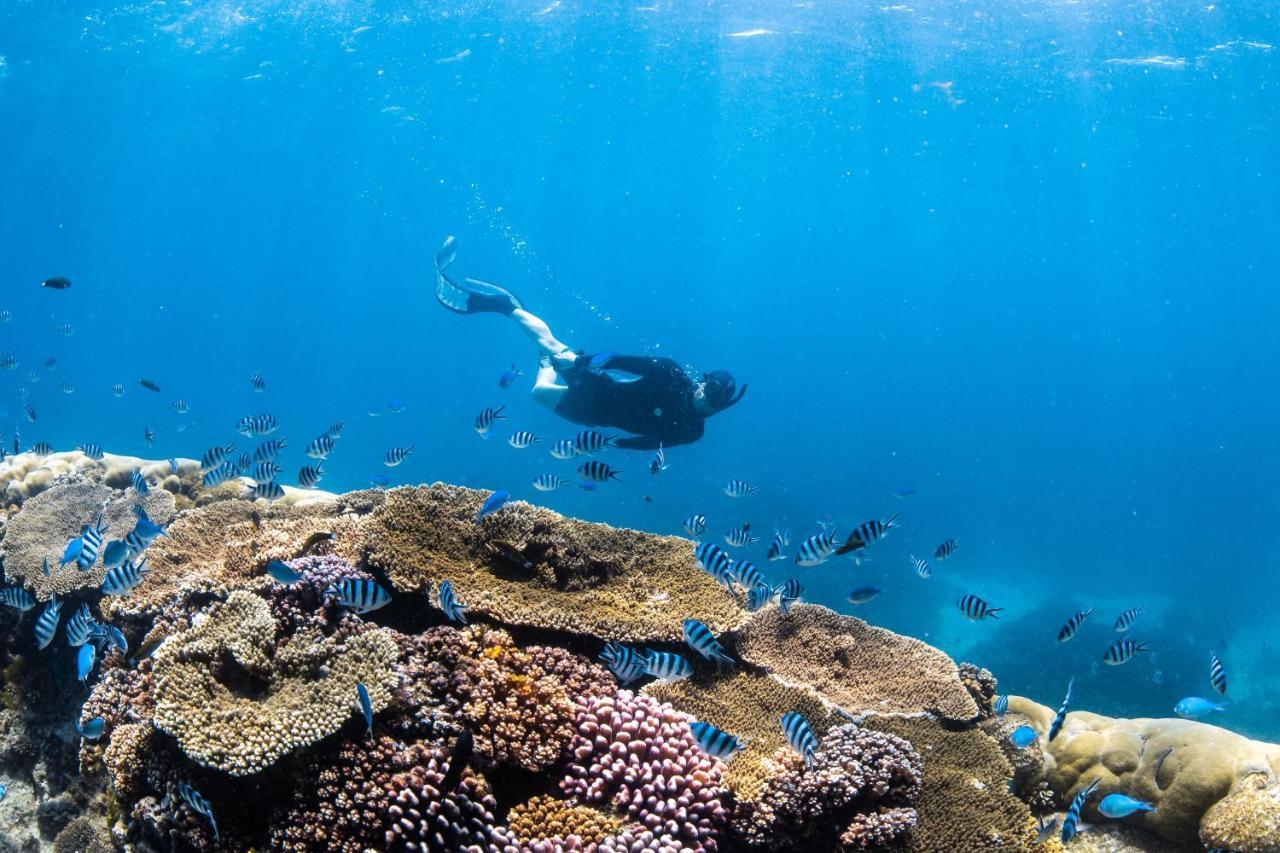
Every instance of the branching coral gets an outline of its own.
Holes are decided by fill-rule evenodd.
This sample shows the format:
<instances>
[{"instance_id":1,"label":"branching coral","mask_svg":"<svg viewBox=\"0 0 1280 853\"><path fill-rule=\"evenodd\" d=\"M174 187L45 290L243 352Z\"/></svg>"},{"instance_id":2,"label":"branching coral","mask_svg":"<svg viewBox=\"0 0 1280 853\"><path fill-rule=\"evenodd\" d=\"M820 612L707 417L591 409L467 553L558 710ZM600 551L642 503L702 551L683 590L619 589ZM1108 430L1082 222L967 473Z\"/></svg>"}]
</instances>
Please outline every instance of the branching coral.
<instances>
[{"instance_id":1,"label":"branching coral","mask_svg":"<svg viewBox=\"0 0 1280 853\"><path fill-rule=\"evenodd\" d=\"M376 709L385 707L398 680L394 668L398 649L390 635L381 629L364 629L357 620L347 620L352 630L327 637L303 630L275 649L276 627L267 602L251 593L237 590L225 602L212 605L205 619L162 645L155 655L155 725L174 736L191 759L237 776L258 772L289 752L315 742L338 729L354 712L357 681L366 684Z\"/></svg>"},{"instance_id":2,"label":"branching coral","mask_svg":"<svg viewBox=\"0 0 1280 853\"><path fill-rule=\"evenodd\" d=\"M561 850L584 850L589 845L598 844L613 836L623 825L619 818L595 808L573 804L550 796L542 795L513 807L508 816L508 826L511 834L523 850L533 853L550 853Z\"/></svg>"},{"instance_id":3,"label":"branching coral","mask_svg":"<svg viewBox=\"0 0 1280 853\"><path fill-rule=\"evenodd\" d=\"M812 604L793 607L785 616L775 607L754 614L741 631L739 648L742 658L773 673L788 682L808 685L850 713L904 713L933 712L952 720L972 721L979 715L978 707L960 679L956 664L944 653L924 643Z\"/></svg>"},{"instance_id":4,"label":"branching coral","mask_svg":"<svg viewBox=\"0 0 1280 853\"><path fill-rule=\"evenodd\" d=\"M391 823L384 836L385 849L411 851L415 853L454 853L458 851L484 851L504 848L509 842L506 829L499 826L495 817L496 803L482 777L465 772L453 790L444 790L451 758L441 748L420 746L413 751L414 766L393 776L389 784L391 804L386 811Z\"/></svg>"},{"instance_id":5,"label":"branching coral","mask_svg":"<svg viewBox=\"0 0 1280 853\"><path fill-rule=\"evenodd\" d=\"M688 726L693 718L653 698L623 690L616 696L592 699L578 712L570 766L560 789L579 804L611 807L627 820L639 826L627 827L601 844L601 850L715 850L727 819L728 791L721 784L723 763L704 754L695 742Z\"/></svg>"},{"instance_id":6,"label":"branching coral","mask_svg":"<svg viewBox=\"0 0 1280 853\"><path fill-rule=\"evenodd\" d=\"M787 754L780 757L783 772L769 781L759 799L740 806L733 823L739 837L748 847L773 850L802 850L833 849L844 835L853 849L881 849L900 840L915 823L915 812L910 807L922 790L922 761L907 741L895 736L849 724L831 730L821 742L810 767L798 755Z\"/></svg>"}]
</instances>

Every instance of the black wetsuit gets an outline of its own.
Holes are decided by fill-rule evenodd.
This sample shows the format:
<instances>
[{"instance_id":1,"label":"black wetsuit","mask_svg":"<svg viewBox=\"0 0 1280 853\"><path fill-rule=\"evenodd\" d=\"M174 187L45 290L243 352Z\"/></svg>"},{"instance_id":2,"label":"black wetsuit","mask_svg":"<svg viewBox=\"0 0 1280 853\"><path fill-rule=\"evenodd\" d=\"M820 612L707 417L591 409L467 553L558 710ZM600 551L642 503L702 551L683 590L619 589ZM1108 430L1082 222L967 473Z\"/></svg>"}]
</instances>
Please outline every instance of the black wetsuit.
<instances>
[{"instance_id":1,"label":"black wetsuit","mask_svg":"<svg viewBox=\"0 0 1280 853\"><path fill-rule=\"evenodd\" d=\"M631 449L656 449L660 444L666 447L695 442L704 434L704 417L694 407L695 383L678 364L670 359L639 356L611 356L602 364L589 366L587 357L580 357L572 368L559 374L569 387L555 407L555 412L569 421L588 426L617 428L633 434L616 440L619 447ZM634 375L636 379L620 380L604 372L612 370Z\"/></svg>"}]
</instances>

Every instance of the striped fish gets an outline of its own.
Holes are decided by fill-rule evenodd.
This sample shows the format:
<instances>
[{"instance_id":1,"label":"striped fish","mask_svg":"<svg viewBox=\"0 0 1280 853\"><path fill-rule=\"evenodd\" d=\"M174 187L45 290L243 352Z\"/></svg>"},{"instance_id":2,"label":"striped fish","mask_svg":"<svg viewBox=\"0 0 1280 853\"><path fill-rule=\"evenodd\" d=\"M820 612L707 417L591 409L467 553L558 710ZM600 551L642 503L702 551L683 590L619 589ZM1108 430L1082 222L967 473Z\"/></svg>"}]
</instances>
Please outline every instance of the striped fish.
<instances>
[{"instance_id":1,"label":"striped fish","mask_svg":"<svg viewBox=\"0 0 1280 853\"><path fill-rule=\"evenodd\" d=\"M804 592L804 588L797 578L789 578L778 591L780 612L785 615L793 604L799 601Z\"/></svg>"},{"instance_id":2,"label":"striped fish","mask_svg":"<svg viewBox=\"0 0 1280 853\"><path fill-rule=\"evenodd\" d=\"M62 604L55 593L41 612L35 623L34 630L37 648L42 650L48 646L55 636L59 623Z\"/></svg>"},{"instance_id":3,"label":"striped fish","mask_svg":"<svg viewBox=\"0 0 1280 853\"><path fill-rule=\"evenodd\" d=\"M689 677L693 674L693 669L686 659L675 653L646 650L644 657L646 674L662 680L671 681L681 680Z\"/></svg>"},{"instance_id":4,"label":"striped fish","mask_svg":"<svg viewBox=\"0 0 1280 853\"><path fill-rule=\"evenodd\" d=\"M102 563L106 568L111 569L118 567L124 563L129 555L130 548L126 540L112 540L106 544L101 553L102 559Z\"/></svg>"},{"instance_id":5,"label":"striped fish","mask_svg":"<svg viewBox=\"0 0 1280 853\"><path fill-rule=\"evenodd\" d=\"M201 458L201 471L207 471L217 468L225 462L235 450L236 446L233 441L225 445L214 446L206 451Z\"/></svg>"},{"instance_id":6,"label":"striped fish","mask_svg":"<svg viewBox=\"0 0 1280 853\"><path fill-rule=\"evenodd\" d=\"M10 352L6 352L1 354L0 355L0 369L9 370L15 370L19 363L17 358Z\"/></svg>"},{"instance_id":7,"label":"striped fish","mask_svg":"<svg viewBox=\"0 0 1280 853\"><path fill-rule=\"evenodd\" d=\"M331 423L325 433L334 440L340 439L347 422L343 419L338 419Z\"/></svg>"},{"instance_id":8,"label":"striped fish","mask_svg":"<svg viewBox=\"0 0 1280 853\"><path fill-rule=\"evenodd\" d=\"M1070 617L1060 630L1058 634L1058 643L1064 643L1072 639L1077 633L1084 622L1093 611L1092 607L1076 613Z\"/></svg>"},{"instance_id":9,"label":"striped fish","mask_svg":"<svg viewBox=\"0 0 1280 853\"><path fill-rule=\"evenodd\" d=\"M1115 641L1107 650L1102 660L1109 665L1121 665L1129 661L1139 652L1149 652L1150 650L1145 643L1135 642L1126 636Z\"/></svg>"},{"instance_id":10,"label":"striped fish","mask_svg":"<svg viewBox=\"0 0 1280 853\"><path fill-rule=\"evenodd\" d=\"M663 471L667 470L667 465L665 459L665 453L661 442L654 456L651 461L649 470L652 475L656 475Z\"/></svg>"},{"instance_id":11,"label":"striped fish","mask_svg":"<svg viewBox=\"0 0 1280 853\"><path fill-rule=\"evenodd\" d=\"M1213 689L1218 693L1222 695L1227 695L1227 677L1223 666L1219 658L1215 653L1211 651L1211 657L1210 678Z\"/></svg>"},{"instance_id":12,"label":"striped fish","mask_svg":"<svg viewBox=\"0 0 1280 853\"><path fill-rule=\"evenodd\" d=\"M123 396L124 392L124 386L120 383L112 384L111 391L114 396L118 398Z\"/></svg>"},{"instance_id":13,"label":"striped fish","mask_svg":"<svg viewBox=\"0 0 1280 853\"><path fill-rule=\"evenodd\" d=\"M748 611L755 612L763 608L771 601L775 594L774 589L766 583L759 583L749 589L747 599Z\"/></svg>"},{"instance_id":14,"label":"striped fish","mask_svg":"<svg viewBox=\"0 0 1280 853\"><path fill-rule=\"evenodd\" d=\"M700 721L690 723L690 730L696 742L704 752L713 757L728 761L739 751L745 748L745 743L737 737L717 728L709 723Z\"/></svg>"},{"instance_id":15,"label":"striped fish","mask_svg":"<svg viewBox=\"0 0 1280 853\"><path fill-rule=\"evenodd\" d=\"M41 441L34 444L29 448L32 453L42 456L48 456L54 452L54 448L49 442ZM15 431L15 439L17 438L17 434Z\"/></svg>"},{"instance_id":16,"label":"striped fish","mask_svg":"<svg viewBox=\"0 0 1280 853\"><path fill-rule=\"evenodd\" d=\"M268 460L257 464L253 470L252 476L255 481L269 481L273 479L282 472L282 466L276 462Z\"/></svg>"},{"instance_id":17,"label":"striped fish","mask_svg":"<svg viewBox=\"0 0 1280 853\"><path fill-rule=\"evenodd\" d=\"M758 492L758 487L741 480L733 479L729 479L723 488L723 492L728 496L734 498L740 498Z\"/></svg>"},{"instance_id":18,"label":"striped fish","mask_svg":"<svg viewBox=\"0 0 1280 853\"><path fill-rule=\"evenodd\" d=\"M923 579L929 579L932 574L932 569L929 563L923 559L910 555L911 564L919 577Z\"/></svg>"},{"instance_id":19,"label":"striped fish","mask_svg":"<svg viewBox=\"0 0 1280 853\"><path fill-rule=\"evenodd\" d=\"M836 549L835 542L836 535L834 530L824 530L804 540L798 547L794 563L802 567L812 567L822 564L834 554Z\"/></svg>"},{"instance_id":20,"label":"striped fish","mask_svg":"<svg viewBox=\"0 0 1280 853\"><path fill-rule=\"evenodd\" d=\"M512 447L518 449L525 449L542 440L540 437L526 430L520 430L513 433L508 439L508 444Z\"/></svg>"},{"instance_id":21,"label":"striped fish","mask_svg":"<svg viewBox=\"0 0 1280 853\"><path fill-rule=\"evenodd\" d=\"M57 333L63 336L70 336L74 334L74 326L69 323L58 324L56 328Z\"/></svg>"},{"instance_id":22,"label":"striped fish","mask_svg":"<svg viewBox=\"0 0 1280 853\"><path fill-rule=\"evenodd\" d=\"M98 626L87 604L83 603L69 618L66 627L66 633L68 645L74 647L81 646L91 638Z\"/></svg>"},{"instance_id":23,"label":"striped fish","mask_svg":"<svg viewBox=\"0 0 1280 853\"><path fill-rule=\"evenodd\" d=\"M996 716L1003 716L1008 712L1009 699L1008 695L997 695L993 704L993 710Z\"/></svg>"},{"instance_id":24,"label":"striped fish","mask_svg":"<svg viewBox=\"0 0 1280 853\"><path fill-rule=\"evenodd\" d=\"M568 481L554 474L547 473L537 476L534 480L532 484L534 488L540 491L553 491L566 485Z\"/></svg>"},{"instance_id":25,"label":"striped fish","mask_svg":"<svg viewBox=\"0 0 1280 853\"><path fill-rule=\"evenodd\" d=\"M733 578L732 571L733 561L723 549L713 543L705 542L698 545L695 549L695 558L702 569L727 587L731 586Z\"/></svg>"},{"instance_id":26,"label":"striped fish","mask_svg":"<svg viewBox=\"0 0 1280 853\"><path fill-rule=\"evenodd\" d=\"M26 588L17 586L10 586L0 589L0 602L23 612L33 609L36 605L36 599Z\"/></svg>"},{"instance_id":27,"label":"striped fish","mask_svg":"<svg viewBox=\"0 0 1280 853\"><path fill-rule=\"evenodd\" d=\"M95 634L95 638L101 641L105 641L107 646L118 649L122 655L126 654L128 649L127 641L120 629L113 625L108 624L104 625L100 624L96 627Z\"/></svg>"},{"instance_id":28,"label":"striped fish","mask_svg":"<svg viewBox=\"0 0 1280 853\"><path fill-rule=\"evenodd\" d=\"M219 840L219 835L210 804L204 797L187 783L183 782L176 786L178 794L185 803L196 812L209 820L212 835L215 842Z\"/></svg>"},{"instance_id":29,"label":"striped fish","mask_svg":"<svg viewBox=\"0 0 1280 853\"><path fill-rule=\"evenodd\" d=\"M264 483L258 482L251 488L250 493L253 499L265 499L269 501L277 500L284 497L285 493L283 488L273 480Z\"/></svg>"},{"instance_id":30,"label":"striped fish","mask_svg":"<svg viewBox=\"0 0 1280 853\"><path fill-rule=\"evenodd\" d=\"M77 568L82 571L87 571L96 563L107 527L103 523L100 515L96 522L83 528L81 538L82 546L76 560Z\"/></svg>"},{"instance_id":31,"label":"striped fish","mask_svg":"<svg viewBox=\"0 0 1280 853\"><path fill-rule=\"evenodd\" d=\"M189 405L184 399L179 399L174 401L171 405L175 412L180 415L186 415L189 411Z\"/></svg>"},{"instance_id":32,"label":"striped fish","mask_svg":"<svg viewBox=\"0 0 1280 853\"><path fill-rule=\"evenodd\" d=\"M1114 626L1115 631L1123 633L1131 629L1136 620L1145 610L1144 605L1124 611L1116 620Z\"/></svg>"},{"instance_id":33,"label":"striped fish","mask_svg":"<svg viewBox=\"0 0 1280 853\"><path fill-rule=\"evenodd\" d=\"M85 456L94 461L101 461L104 456L102 449L97 443L85 443L77 445L77 449L84 453Z\"/></svg>"},{"instance_id":34,"label":"striped fish","mask_svg":"<svg viewBox=\"0 0 1280 853\"><path fill-rule=\"evenodd\" d=\"M248 473L253 464L251 456L246 452L241 454L233 464L238 476L242 476Z\"/></svg>"},{"instance_id":35,"label":"striped fish","mask_svg":"<svg viewBox=\"0 0 1280 853\"><path fill-rule=\"evenodd\" d=\"M749 590L764 582L763 574L750 560L737 560L732 569L735 580L744 589Z\"/></svg>"},{"instance_id":36,"label":"striped fish","mask_svg":"<svg viewBox=\"0 0 1280 853\"><path fill-rule=\"evenodd\" d=\"M139 469L134 469L130 476L131 484L135 491L140 495L144 495L148 493L150 489L148 482Z\"/></svg>"},{"instance_id":37,"label":"striped fish","mask_svg":"<svg viewBox=\"0 0 1280 853\"><path fill-rule=\"evenodd\" d=\"M705 531L707 523L706 516L701 514L693 514L682 523L683 530L690 536L696 538L702 535Z\"/></svg>"},{"instance_id":38,"label":"striped fish","mask_svg":"<svg viewBox=\"0 0 1280 853\"><path fill-rule=\"evenodd\" d=\"M202 485L207 488L211 488L219 485L238 476L237 472L232 464L224 462L211 470L207 471L202 477Z\"/></svg>"},{"instance_id":39,"label":"striped fish","mask_svg":"<svg viewBox=\"0 0 1280 853\"><path fill-rule=\"evenodd\" d=\"M507 418L502 413L506 405L495 408L485 408L476 416L474 427L475 431L482 437L487 438L487 434L491 428L495 425L498 420Z\"/></svg>"},{"instance_id":40,"label":"striped fish","mask_svg":"<svg viewBox=\"0 0 1280 853\"><path fill-rule=\"evenodd\" d=\"M274 460L287 446L287 439L269 439L261 443L256 449L253 455L253 462L264 462Z\"/></svg>"},{"instance_id":41,"label":"striped fish","mask_svg":"<svg viewBox=\"0 0 1280 853\"><path fill-rule=\"evenodd\" d=\"M766 556L766 559L771 562L774 561L785 560L787 556L783 553L787 543L787 538L784 533L775 528Z\"/></svg>"},{"instance_id":42,"label":"striped fish","mask_svg":"<svg viewBox=\"0 0 1280 853\"><path fill-rule=\"evenodd\" d=\"M311 441L307 446L305 450L306 455L314 459L322 460L326 459L331 454L335 447L335 441L326 433Z\"/></svg>"},{"instance_id":43,"label":"striped fish","mask_svg":"<svg viewBox=\"0 0 1280 853\"><path fill-rule=\"evenodd\" d=\"M279 425L277 418L269 414L261 414L242 417L237 423L236 432L247 437L260 437L269 435L277 430Z\"/></svg>"},{"instance_id":44,"label":"striped fish","mask_svg":"<svg viewBox=\"0 0 1280 853\"><path fill-rule=\"evenodd\" d=\"M28 421L33 423L37 421L37 413L31 404L24 404L23 408Z\"/></svg>"},{"instance_id":45,"label":"striped fish","mask_svg":"<svg viewBox=\"0 0 1280 853\"><path fill-rule=\"evenodd\" d=\"M315 487L321 480L325 473L324 466L322 464L313 466L309 465L301 467L298 477L299 485L304 488L310 489Z\"/></svg>"},{"instance_id":46,"label":"striped fish","mask_svg":"<svg viewBox=\"0 0 1280 853\"><path fill-rule=\"evenodd\" d=\"M550 447L549 451L552 456L557 459L562 460L572 459L579 455L574 439L564 439L556 442Z\"/></svg>"},{"instance_id":47,"label":"striped fish","mask_svg":"<svg viewBox=\"0 0 1280 853\"><path fill-rule=\"evenodd\" d=\"M374 611L389 604L391 600L390 594L372 579L345 578L325 589L325 595L336 597L338 606L351 609L362 614Z\"/></svg>"},{"instance_id":48,"label":"striped fish","mask_svg":"<svg viewBox=\"0 0 1280 853\"><path fill-rule=\"evenodd\" d=\"M1074 683L1074 676L1069 681L1068 687L1065 698L1059 707L1052 721L1048 731L1047 742L1051 742L1060 732L1064 724L1071 698L1072 691Z\"/></svg>"},{"instance_id":49,"label":"striped fish","mask_svg":"<svg viewBox=\"0 0 1280 853\"><path fill-rule=\"evenodd\" d=\"M1087 800L1099 786L1101 779L1095 779L1075 796L1062 823L1060 838L1064 844L1071 842L1077 835L1077 826L1084 806Z\"/></svg>"},{"instance_id":50,"label":"striped fish","mask_svg":"<svg viewBox=\"0 0 1280 853\"><path fill-rule=\"evenodd\" d=\"M984 600L977 596L970 594L966 594L956 601L957 607L966 618L972 621L980 621L987 618L1000 619L997 615L1003 608L993 608Z\"/></svg>"},{"instance_id":51,"label":"striped fish","mask_svg":"<svg viewBox=\"0 0 1280 853\"><path fill-rule=\"evenodd\" d=\"M600 452L607 448L617 448L616 442L617 436L611 435L605 435L595 430L585 430L578 433L573 440L573 445L577 455L592 454Z\"/></svg>"},{"instance_id":52,"label":"striped fish","mask_svg":"<svg viewBox=\"0 0 1280 853\"><path fill-rule=\"evenodd\" d=\"M448 619L464 625L468 624L465 613L465 606L458 601L450 581L444 580L439 584L438 599L439 606Z\"/></svg>"},{"instance_id":53,"label":"striped fish","mask_svg":"<svg viewBox=\"0 0 1280 853\"><path fill-rule=\"evenodd\" d=\"M61 392L68 395L74 393L76 389L74 385L68 381L63 381L59 387Z\"/></svg>"},{"instance_id":54,"label":"striped fish","mask_svg":"<svg viewBox=\"0 0 1280 853\"><path fill-rule=\"evenodd\" d=\"M409 457L414 449L415 445L411 444L403 447L394 447L386 452L384 459L384 465L388 467L395 467L399 465Z\"/></svg>"},{"instance_id":55,"label":"striped fish","mask_svg":"<svg viewBox=\"0 0 1280 853\"><path fill-rule=\"evenodd\" d=\"M714 662L718 672L726 665L733 666L736 662L725 653L723 646L719 643L709 628L703 623L695 619L686 619L683 623L683 636L686 643L691 649L706 659Z\"/></svg>"},{"instance_id":56,"label":"striped fish","mask_svg":"<svg viewBox=\"0 0 1280 853\"><path fill-rule=\"evenodd\" d=\"M175 474L179 474L179 465L176 458L171 457L167 460L170 467L171 473Z\"/></svg>"},{"instance_id":57,"label":"striped fish","mask_svg":"<svg viewBox=\"0 0 1280 853\"><path fill-rule=\"evenodd\" d=\"M868 547L882 539L893 529L897 527L896 514L883 521L874 519L865 522L855 528L850 534L844 544L837 549L836 554L841 555Z\"/></svg>"},{"instance_id":58,"label":"striped fish","mask_svg":"<svg viewBox=\"0 0 1280 853\"><path fill-rule=\"evenodd\" d=\"M266 384L261 372L254 372L250 378L251 389L256 393L263 393L266 389Z\"/></svg>"},{"instance_id":59,"label":"striped fish","mask_svg":"<svg viewBox=\"0 0 1280 853\"><path fill-rule=\"evenodd\" d=\"M620 472L614 469L606 463L591 458L579 466L577 470L580 476L584 479L596 482L603 482L611 480L620 480Z\"/></svg>"},{"instance_id":60,"label":"striped fish","mask_svg":"<svg viewBox=\"0 0 1280 853\"><path fill-rule=\"evenodd\" d=\"M753 536L750 532L750 523L744 522L740 527L732 529L726 532L723 537L727 544L734 547L742 547L759 541L759 537Z\"/></svg>"},{"instance_id":61,"label":"striped fish","mask_svg":"<svg viewBox=\"0 0 1280 853\"><path fill-rule=\"evenodd\" d=\"M952 555L958 546L956 540L952 539L948 539L941 544L935 549L934 558L938 560L946 559Z\"/></svg>"},{"instance_id":62,"label":"striped fish","mask_svg":"<svg viewBox=\"0 0 1280 853\"><path fill-rule=\"evenodd\" d=\"M137 586L141 583L144 577L151 570L147 567L145 558L138 563L126 562L119 566L108 571L103 581L101 588L104 595L113 596L120 596L127 595Z\"/></svg>"},{"instance_id":63,"label":"striped fish","mask_svg":"<svg viewBox=\"0 0 1280 853\"><path fill-rule=\"evenodd\" d=\"M646 660L631 647L619 643L609 642L602 651L600 657L623 685L633 682L645 673L646 665Z\"/></svg>"},{"instance_id":64,"label":"striped fish","mask_svg":"<svg viewBox=\"0 0 1280 853\"><path fill-rule=\"evenodd\" d=\"M780 718L780 723L787 741L791 748L802 757L807 765L812 765L818 742L806 718L799 712L793 711L785 714Z\"/></svg>"}]
</instances>

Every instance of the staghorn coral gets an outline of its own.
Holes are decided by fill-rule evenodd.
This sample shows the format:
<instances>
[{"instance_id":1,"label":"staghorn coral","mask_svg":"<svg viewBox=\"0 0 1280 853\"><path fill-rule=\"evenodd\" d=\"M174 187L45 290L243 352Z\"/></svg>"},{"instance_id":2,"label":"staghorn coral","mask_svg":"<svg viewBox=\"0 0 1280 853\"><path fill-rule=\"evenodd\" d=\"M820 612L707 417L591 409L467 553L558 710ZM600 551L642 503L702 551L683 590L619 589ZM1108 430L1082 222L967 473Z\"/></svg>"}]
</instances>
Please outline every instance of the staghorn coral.
<instances>
[{"instance_id":1,"label":"staghorn coral","mask_svg":"<svg viewBox=\"0 0 1280 853\"><path fill-rule=\"evenodd\" d=\"M680 640L683 619L697 617L718 633L738 625L746 615L733 596L695 565L691 542L569 519L549 510L516 502L476 523L474 518L486 496L483 492L435 483L431 487L399 488L385 492L385 501L360 526L363 551L370 563L384 571L395 588L404 591L421 591L440 579L449 579L473 612L484 612L500 622L628 641ZM535 567L529 573L490 553L485 543L501 541L514 544Z\"/></svg>"},{"instance_id":2,"label":"staghorn coral","mask_svg":"<svg viewBox=\"0 0 1280 853\"><path fill-rule=\"evenodd\" d=\"M166 641L155 654L155 726L176 738L184 751L195 761L238 776L258 772L291 751L317 741L339 729L353 714L356 682L367 685L375 710L385 707L398 680L393 666L398 652L391 636L381 629L367 629L355 618L343 621L350 628L326 638L310 630L301 631L276 648L276 627L267 601L246 591L235 591L222 603L214 604L199 623Z\"/></svg>"},{"instance_id":3,"label":"staghorn coral","mask_svg":"<svg viewBox=\"0 0 1280 853\"><path fill-rule=\"evenodd\" d=\"M772 757L777 750L788 746L780 722L781 715L796 710L805 715L817 737L821 738L829 729L844 721L835 709L809 688L785 685L769 674L740 670L724 676L701 675L691 679L675 682L654 681L641 691L701 720L705 720L746 740L746 748L735 756L724 771L723 782L740 799L753 799L759 796L769 778L778 772L779 767Z\"/></svg>"},{"instance_id":4,"label":"staghorn coral","mask_svg":"<svg viewBox=\"0 0 1280 853\"><path fill-rule=\"evenodd\" d=\"M1046 748L1045 780L1064 803L1093 778L1099 778L1101 792L1121 791L1157 805L1157 811L1129 819L1173 842L1187 844L1199 840L1246 852L1274 850L1274 828L1280 820L1280 745L1261 743L1204 723L1179 719L1116 719L1081 711L1067 714L1062 733ZM1025 715L1040 732L1046 731L1055 710L1020 697L1010 697L1010 712ZM1096 800L1085 809L1086 819L1096 818Z\"/></svg>"},{"instance_id":5,"label":"staghorn coral","mask_svg":"<svg viewBox=\"0 0 1280 853\"><path fill-rule=\"evenodd\" d=\"M533 853L549 853L554 850L583 850L588 845L599 844L615 834L622 827L622 821L617 817L587 806L576 805L547 795L539 795L512 808L508 816L508 829L520 847Z\"/></svg>"},{"instance_id":6,"label":"staghorn coral","mask_svg":"<svg viewBox=\"0 0 1280 853\"><path fill-rule=\"evenodd\" d=\"M895 736L849 724L832 729L822 740L810 767L797 754L783 754L779 760L784 771L770 780L757 800L739 805L733 824L739 839L750 848L774 850L806 850L831 849L844 837L853 849L882 849L899 841L915 823L915 811L908 806L919 796L922 780L921 759L907 741Z\"/></svg>"},{"instance_id":7,"label":"staghorn coral","mask_svg":"<svg viewBox=\"0 0 1280 853\"><path fill-rule=\"evenodd\" d=\"M715 851L728 816L728 792L721 784L723 763L704 754L696 744L689 729L691 717L651 697L622 690L615 697L592 698L578 713L568 774L560 783L561 791L577 803L610 807L635 826L624 827L619 833L601 843L600 850L666 850Z\"/></svg>"},{"instance_id":8,"label":"staghorn coral","mask_svg":"<svg viewBox=\"0 0 1280 853\"><path fill-rule=\"evenodd\" d=\"M950 720L971 721L979 716L979 708L961 680L956 665L946 654L926 644L815 605L799 605L785 615L775 607L754 614L741 630L739 648L742 659L768 670L786 682L808 685L851 714L934 712Z\"/></svg>"},{"instance_id":9,"label":"staghorn coral","mask_svg":"<svg viewBox=\"0 0 1280 853\"><path fill-rule=\"evenodd\" d=\"M54 594L65 595L79 589L100 587L107 570L100 560L91 570L81 571L73 564L59 566L63 550L69 541L79 536L83 527L96 519L100 512L107 529L105 540L121 539L132 530L136 520L133 507L140 503L156 523L165 524L174 514L173 495L155 488L143 497L132 491L119 492L87 479L77 478L53 485L30 498L6 525L3 557L6 579L23 583L42 601ZM44 560L49 560L50 575L44 575Z\"/></svg>"},{"instance_id":10,"label":"staghorn coral","mask_svg":"<svg viewBox=\"0 0 1280 853\"><path fill-rule=\"evenodd\" d=\"M915 804L919 822L907 837L906 849L915 853L954 853L958 851L998 849L1028 850L1035 838L1034 821L1027 806L1007 790L1011 769L994 740L978 729L948 730L936 719L923 715L911 717L870 716L863 722L866 727L898 736L908 741L924 761L924 782L921 794Z\"/></svg>"}]
</instances>

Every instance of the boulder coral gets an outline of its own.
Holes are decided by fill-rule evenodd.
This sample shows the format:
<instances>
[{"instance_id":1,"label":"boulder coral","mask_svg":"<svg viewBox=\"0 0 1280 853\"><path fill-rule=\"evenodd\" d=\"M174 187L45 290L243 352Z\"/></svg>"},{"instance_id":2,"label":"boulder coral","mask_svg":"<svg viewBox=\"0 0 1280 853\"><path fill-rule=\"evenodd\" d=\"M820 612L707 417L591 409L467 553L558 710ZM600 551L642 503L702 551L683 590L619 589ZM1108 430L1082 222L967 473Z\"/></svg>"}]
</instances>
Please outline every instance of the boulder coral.
<instances>
[{"instance_id":1,"label":"boulder coral","mask_svg":"<svg viewBox=\"0 0 1280 853\"><path fill-rule=\"evenodd\" d=\"M1093 779L1100 779L1100 793L1122 792L1157 805L1157 811L1126 819L1180 845L1197 842L1247 853L1271 853L1279 849L1280 798L1280 745L1261 743L1205 723L1180 719L1118 719L1080 711L1067 714L1062 732L1046 748L1044 775L1049 786L1065 802ZM1046 732L1055 710L1021 697L1011 697L1009 712L1026 717L1039 732ZM1088 820L1098 819L1094 799L1083 812Z\"/></svg>"}]
</instances>

